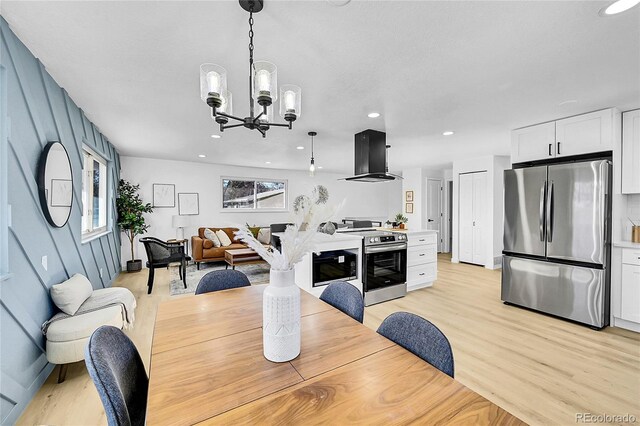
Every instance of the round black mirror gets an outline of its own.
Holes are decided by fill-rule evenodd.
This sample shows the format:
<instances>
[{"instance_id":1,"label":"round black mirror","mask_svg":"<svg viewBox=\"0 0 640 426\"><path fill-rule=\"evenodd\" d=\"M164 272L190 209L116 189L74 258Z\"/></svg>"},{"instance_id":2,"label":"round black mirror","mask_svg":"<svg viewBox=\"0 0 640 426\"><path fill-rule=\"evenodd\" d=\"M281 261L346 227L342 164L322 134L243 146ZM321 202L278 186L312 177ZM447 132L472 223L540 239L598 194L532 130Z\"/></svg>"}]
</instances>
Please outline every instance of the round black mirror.
<instances>
[{"instance_id":1,"label":"round black mirror","mask_svg":"<svg viewBox=\"0 0 640 426\"><path fill-rule=\"evenodd\" d=\"M60 228L66 225L71 213L73 198L73 184L71 164L68 154L64 146L59 142L49 142L45 147L40 158L38 168L38 184L39 196L42 210L46 219L52 226Z\"/></svg>"}]
</instances>

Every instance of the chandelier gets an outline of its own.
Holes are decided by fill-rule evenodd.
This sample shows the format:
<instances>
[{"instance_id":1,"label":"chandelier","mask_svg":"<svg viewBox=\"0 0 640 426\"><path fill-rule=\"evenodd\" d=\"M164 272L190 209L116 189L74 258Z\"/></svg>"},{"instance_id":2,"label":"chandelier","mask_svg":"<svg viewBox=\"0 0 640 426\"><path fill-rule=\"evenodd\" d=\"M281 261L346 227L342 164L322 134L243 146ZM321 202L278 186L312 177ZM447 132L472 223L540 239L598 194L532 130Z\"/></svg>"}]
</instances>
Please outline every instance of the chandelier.
<instances>
[{"instance_id":1,"label":"chandelier","mask_svg":"<svg viewBox=\"0 0 640 426\"><path fill-rule=\"evenodd\" d=\"M232 94L227 89L227 71L219 65L207 63L200 66L200 78L201 98L212 109L212 117L220 126L220 131L236 127L244 127L251 130L258 130L265 137L268 130L273 126L292 128L292 124L301 114L301 88L294 85L281 85L279 92L280 100L279 111L280 115L287 123L274 123L273 118L274 103L278 98L277 75L277 69L274 64L264 61L254 61L253 56L254 49L253 14L263 10L263 0L239 0L240 6L249 13L249 116L242 118L233 115L232 106ZM240 122L235 124L228 124L230 119Z\"/></svg>"}]
</instances>

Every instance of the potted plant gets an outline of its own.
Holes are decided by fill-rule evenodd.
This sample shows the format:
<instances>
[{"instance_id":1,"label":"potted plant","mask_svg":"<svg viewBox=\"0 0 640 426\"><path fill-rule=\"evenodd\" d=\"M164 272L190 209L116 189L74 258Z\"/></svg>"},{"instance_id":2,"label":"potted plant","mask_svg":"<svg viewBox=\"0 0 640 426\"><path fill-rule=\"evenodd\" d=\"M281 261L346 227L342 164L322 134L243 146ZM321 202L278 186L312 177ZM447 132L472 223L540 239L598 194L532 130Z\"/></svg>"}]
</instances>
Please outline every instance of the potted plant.
<instances>
[{"instance_id":1,"label":"potted plant","mask_svg":"<svg viewBox=\"0 0 640 426\"><path fill-rule=\"evenodd\" d=\"M117 224L130 240L131 260L127 261L127 272L139 272L142 268L142 261L139 259L135 259L134 248L135 236L145 233L149 226L146 222L143 214L152 212L152 206L148 203L144 204L138 192L140 185L134 185L124 179L119 180L118 195L116 201L117 213L118 217Z\"/></svg>"},{"instance_id":2,"label":"potted plant","mask_svg":"<svg viewBox=\"0 0 640 426\"><path fill-rule=\"evenodd\" d=\"M404 229L405 227L405 223L408 222L408 218L401 213L398 213L395 217L395 221L400 229Z\"/></svg>"}]
</instances>

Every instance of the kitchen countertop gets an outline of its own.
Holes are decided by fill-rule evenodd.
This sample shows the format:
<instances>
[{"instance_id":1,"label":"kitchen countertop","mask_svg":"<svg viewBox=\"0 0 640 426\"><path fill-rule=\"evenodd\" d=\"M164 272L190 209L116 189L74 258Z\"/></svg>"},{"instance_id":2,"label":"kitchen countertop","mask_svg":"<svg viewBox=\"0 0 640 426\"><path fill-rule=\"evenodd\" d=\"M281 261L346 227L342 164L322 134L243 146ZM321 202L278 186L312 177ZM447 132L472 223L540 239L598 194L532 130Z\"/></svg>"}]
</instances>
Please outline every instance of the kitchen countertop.
<instances>
[{"instance_id":1,"label":"kitchen countertop","mask_svg":"<svg viewBox=\"0 0 640 426\"><path fill-rule=\"evenodd\" d=\"M640 243L634 243L630 241L617 241L613 242L613 247L629 248L636 249L640 249Z\"/></svg>"}]
</instances>

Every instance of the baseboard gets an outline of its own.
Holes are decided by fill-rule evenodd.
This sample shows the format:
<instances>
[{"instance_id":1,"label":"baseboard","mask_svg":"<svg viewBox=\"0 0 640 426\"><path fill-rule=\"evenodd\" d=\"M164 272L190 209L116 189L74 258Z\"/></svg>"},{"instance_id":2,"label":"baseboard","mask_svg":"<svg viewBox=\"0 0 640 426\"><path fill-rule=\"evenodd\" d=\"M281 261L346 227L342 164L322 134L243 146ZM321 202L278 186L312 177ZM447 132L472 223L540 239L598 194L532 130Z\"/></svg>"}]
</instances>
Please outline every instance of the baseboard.
<instances>
[{"instance_id":1,"label":"baseboard","mask_svg":"<svg viewBox=\"0 0 640 426\"><path fill-rule=\"evenodd\" d=\"M433 283L434 282L425 282L427 283L423 283L410 285L407 286L407 292L412 291L424 288L431 287L432 287Z\"/></svg>"},{"instance_id":2,"label":"baseboard","mask_svg":"<svg viewBox=\"0 0 640 426\"><path fill-rule=\"evenodd\" d=\"M612 326L615 327L621 328L640 333L640 324L633 322L614 317Z\"/></svg>"},{"instance_id":3,"label":"baseboard","mask_svg":"<svg viewBox=\"0 0 640 426\"><path fill-rule=\"evenodd\" d=\"M39 391L42 386L52 372L56 365L47 362L47 364L28 388L24 394L22 400L18 402L11 410L5 419L4 418L2 424L17 424L17 421L33 398L35 394Z\"/></svg>"}]
</instances>

